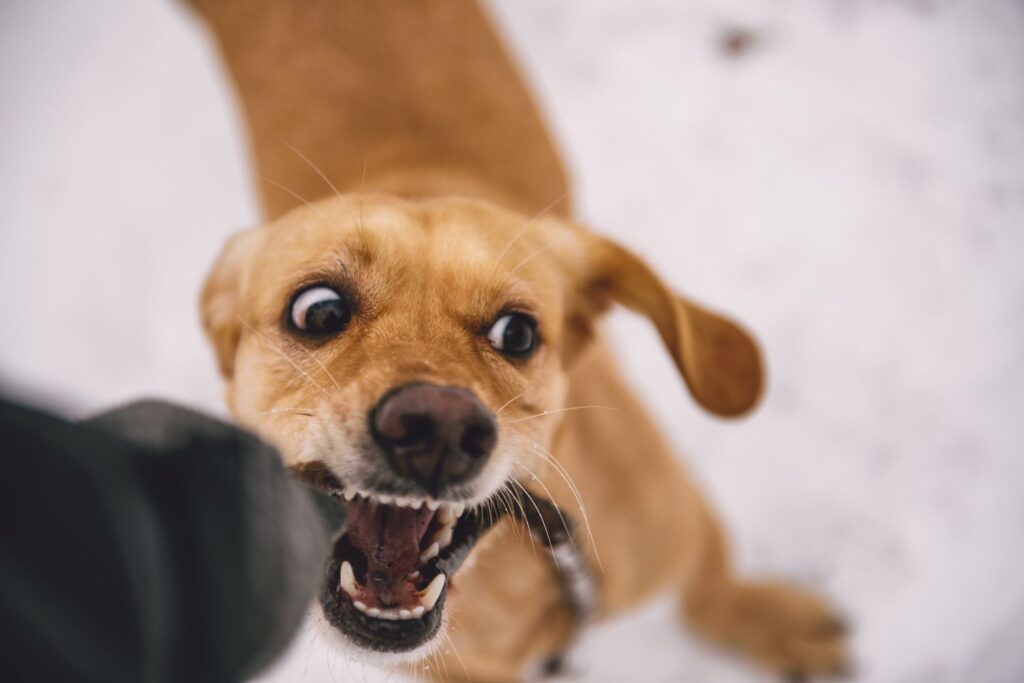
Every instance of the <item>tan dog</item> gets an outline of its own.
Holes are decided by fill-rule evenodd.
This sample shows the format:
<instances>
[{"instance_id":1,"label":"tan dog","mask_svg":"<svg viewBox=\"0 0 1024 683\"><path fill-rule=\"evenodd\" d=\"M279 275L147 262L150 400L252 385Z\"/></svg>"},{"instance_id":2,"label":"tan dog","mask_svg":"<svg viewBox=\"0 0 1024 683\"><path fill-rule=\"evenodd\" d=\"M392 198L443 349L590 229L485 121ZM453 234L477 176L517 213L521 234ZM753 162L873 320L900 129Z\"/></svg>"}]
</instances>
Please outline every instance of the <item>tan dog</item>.
<instances>
[{"instance_id":1,"label":"tan dog","mask_svg":"<svg viewBox=\"0 0 1024 683\"><path fill-rule=\"evenodd\" d=\"M471 1L195 0L223 51L247 114L269 225L234 236L212 271L202 297L203 320L228 383L228 402L239 420L279 446L289 463L322 462L347 500L353 527L337 547L328 572L322 611L345 641L410 664L443 638L444 614L455 615L447 631L462 661L447 653L446 671L480 682L519 679L526 665L558 651L571 637L571 620L549 563L511 522L502 522L473 549L472 520L511 500L502 493L525 487L576 514L599 582L601 615L617 614L666 589L681 593L681 611L696 630L785 674L835 672L845 663L841 627L821 600L786 585L742 582L732 574L723 537L712 513L620 375L597 331L600 315L617 302L650 318L698 403L718 415L740 415L755 404L763 381L757 346L739 326L672 292L636 255L570 222L565 174L534 106L480 9ZM445 570L472 548L472 561L453 577Z\"/></svg>"}]
</instances>

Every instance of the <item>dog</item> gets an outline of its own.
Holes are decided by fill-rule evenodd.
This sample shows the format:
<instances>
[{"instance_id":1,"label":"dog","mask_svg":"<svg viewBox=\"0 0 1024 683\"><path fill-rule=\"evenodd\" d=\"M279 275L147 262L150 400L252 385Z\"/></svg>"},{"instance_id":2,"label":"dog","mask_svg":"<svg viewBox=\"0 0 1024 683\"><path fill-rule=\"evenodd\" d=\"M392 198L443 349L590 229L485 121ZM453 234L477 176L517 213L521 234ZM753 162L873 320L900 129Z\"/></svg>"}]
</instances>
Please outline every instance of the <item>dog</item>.
<instances>
[{"instance_id":1,"label":"dog","mask_svg":"<svg viewBox=\"0 0 1024 683\"><path fill-rule=\"evenodd\" d=\"M795 677L840 672L847 662L843 624L826 601L789 584L743 581L731 569L726 541L710 507L621 376L599 326L603 313L617 303L651 321L696 401L714 415L737 416L751 410L760 396L764 376L758 345L739 324L671 290L638 255L573 221L567 176L540 115L484 12L472 0L303 0L191 0L219 45L246 116L268 224L237 233L219 255L201 294L202 321L227 384L227 401L236 419L279 447L289 464L322 467L351 522L326 568L322 613L344 646L411 670L432 650L453 680L519 681L529 665L559 652L573 636L574 624L549 559L534 552L529 536L507 517L483 535L473 532L480 519L531 494L553 500L580 528L578 545L597 580L599 616L617 615L666 590L679 593L680 614L696 632L779 673ZM434 651L447 638L454 647Z\"/></svg>"}]
</instances>

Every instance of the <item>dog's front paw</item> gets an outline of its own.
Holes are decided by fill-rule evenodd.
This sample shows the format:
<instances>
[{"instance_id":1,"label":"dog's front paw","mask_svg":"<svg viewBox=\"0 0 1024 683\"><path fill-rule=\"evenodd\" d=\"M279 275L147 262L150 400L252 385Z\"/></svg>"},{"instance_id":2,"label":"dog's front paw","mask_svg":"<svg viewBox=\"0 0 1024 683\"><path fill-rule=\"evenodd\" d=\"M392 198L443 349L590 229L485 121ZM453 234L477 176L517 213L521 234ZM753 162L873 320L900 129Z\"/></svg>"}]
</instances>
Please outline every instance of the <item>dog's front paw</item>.
<instances>
[{"instance_id":1,"label":"dog's front paw","mask_svg":"<svg viewBox=\"0 0 1024 683\"><path fill-rule=\"evenodd\" d=\"M727 602L717 616L712 635L722 642L743 652L792 681L802 681L814 675L845 675L850 669L846 641L846 625L824 601L811 594L790 586L774 583L741 583L733 587Z\"/></svg>"}]
</instances>

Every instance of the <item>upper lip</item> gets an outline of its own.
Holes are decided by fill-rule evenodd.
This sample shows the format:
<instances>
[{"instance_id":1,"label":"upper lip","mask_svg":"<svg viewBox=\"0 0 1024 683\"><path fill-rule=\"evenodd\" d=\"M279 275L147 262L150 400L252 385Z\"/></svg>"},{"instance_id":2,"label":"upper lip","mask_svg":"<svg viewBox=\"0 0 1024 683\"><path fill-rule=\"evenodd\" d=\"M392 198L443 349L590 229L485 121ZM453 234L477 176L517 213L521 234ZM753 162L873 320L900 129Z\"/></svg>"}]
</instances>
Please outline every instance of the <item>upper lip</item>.
<instances>
[{"instance_id":1,"label":"upper lip","mask_svg":"<svg viewBox=\"0 0 1024 683\"><path fill-rule=\"evenodd\" d=\"M381 494L371 492L361 491L353 487L345 487L340 490L340 496L346 501L350 501L359 496L372 499L382 504L419 509L425 506L430 510L437 511L443 507L452 510L456 518L460 517L466 509L466 502L454 502L442 501L430 498ZM337 490L330 492L337 495Z\"/></svg>"}]
</instances>

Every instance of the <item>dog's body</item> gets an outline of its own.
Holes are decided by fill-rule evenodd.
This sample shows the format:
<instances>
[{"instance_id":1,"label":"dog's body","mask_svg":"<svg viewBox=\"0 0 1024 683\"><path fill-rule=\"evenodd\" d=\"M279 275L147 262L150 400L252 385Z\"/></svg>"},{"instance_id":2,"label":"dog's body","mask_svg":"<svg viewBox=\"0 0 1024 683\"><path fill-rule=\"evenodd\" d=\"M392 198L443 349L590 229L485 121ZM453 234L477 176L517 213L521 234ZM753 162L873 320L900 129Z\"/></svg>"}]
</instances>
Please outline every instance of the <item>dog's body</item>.
<instances>
[{"instance_id":1,"label":"dog's body","mask_svg":"<svg viewBox=\"0 0 1024 683\"><path fill-rule=\"evenodd\" d=\"M283 395L265 381L269 361L251 348L270 333L258 329L259 307L253 303L241 329L228 319L244 309L233 281L245 261L243 279L251 290L289 275L274 262L293 263L321 237L308 223L330 223L338 216L357 217L359 223L411 221L433 226L457 215L458 230L431 235L411 248L409 259L443 241L448 252L475 241L472 224L517 221L487 252L524 273L561 246L560 218L569 218L568 183L560 161L529 96L480 9L470 0L331 2L327 0L195 0L219 41L248 117L266 211L272 219L335 191L352 195L289 214L259 248L229 249L207 286L203 315L230 384L229 401L238 418L277 442L290 460L302 460L310 449L296 427L280 428L265 413L286 409L297 393ZM717 414L739 414L753 405L761 386L756 350L734 325L680 299L683 313L665 310L664 289L647 270L615 249L614 266L587 291L611 292L571 316L571 301L554 312L568 321L557 334L563 373L537 393L512 378L480 387L481 374L505 372L458 355L449 361L410 359L408 346L391 342L407 333L398 325L373 332L377 346L355 360L323 360L335 377L368 372L365 358L380 355L413 382L427 376L474 388L494 413L507 414L538 429L519 445L552 453L566 477L541 454L511 474L576 517L586 552L599 580L601 615L616 614L663 590L682 592L681 612L701 634L751 655L776 671L799 674L837 671L844 659L841 629L821 601L784 585L740 583L731 573L723 538L711 511L616 368L609 349L586 322L615 298L654 319L699 402ZM473 552L474 563L457 576L449 600L453 648L445 648L446 679L517 680L527 664L557 652L571 637L572 623L550 565L511 524L502 523ZM418 285L437 293L459 291L458 274ZM390 368L361 393L375 397L396 380ZM576 406L611 406L621 413L598 409L558 412ZM516 414L517 388L528 397ZM555 299L560 280L547 284ZM619 276L637 281L608 284ZM583 245L580 253L604 250ZM265 295L248 291L253 302Z\"/></svg>"}]
</instances>

